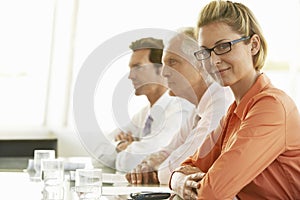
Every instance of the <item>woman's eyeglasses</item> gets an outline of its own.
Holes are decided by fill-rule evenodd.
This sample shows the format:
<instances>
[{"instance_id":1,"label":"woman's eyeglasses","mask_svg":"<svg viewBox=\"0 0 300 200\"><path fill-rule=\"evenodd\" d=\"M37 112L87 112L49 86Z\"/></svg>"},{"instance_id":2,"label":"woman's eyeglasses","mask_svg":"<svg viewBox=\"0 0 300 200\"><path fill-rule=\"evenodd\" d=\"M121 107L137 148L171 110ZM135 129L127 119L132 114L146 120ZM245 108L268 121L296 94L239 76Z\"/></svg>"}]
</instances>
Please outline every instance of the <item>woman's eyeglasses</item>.
<instances>
[{"instance_id":1,"label":"woman's eyeglasses","mask_svg":"<svg viewBox=\"0 0 300 200\"><path fill-rule=\"evenodd\" d=\"M201 50L194 52L194 56L195 56L197 60L201 61L202 60L208 59L211 55L212 50L216 55L221 55L230 52L232 48L230 47L233 45L239 42L247 40L251 37L249 36L247 37L243 37L239 39L234 40L229 42L221 43L217 45L212 48L208 49L208 48L199 49Z\"/></svg>"}]
</instances>

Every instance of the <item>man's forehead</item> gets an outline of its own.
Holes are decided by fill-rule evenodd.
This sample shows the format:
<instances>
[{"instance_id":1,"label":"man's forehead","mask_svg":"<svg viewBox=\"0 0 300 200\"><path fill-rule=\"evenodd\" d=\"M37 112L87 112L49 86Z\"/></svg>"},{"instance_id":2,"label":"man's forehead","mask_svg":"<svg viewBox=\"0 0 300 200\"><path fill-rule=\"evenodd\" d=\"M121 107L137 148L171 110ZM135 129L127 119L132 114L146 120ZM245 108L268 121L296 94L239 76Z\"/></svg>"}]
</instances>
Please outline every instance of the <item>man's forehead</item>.
<instances>
[{"instance_id":1,"label":"man's forehead","mask_svg":"<svg viewBox=\"0 0 300 200\"><path fill-rule=\"evenodd\" d=\"M163 59L166 60L173 58L180 56L179 55L172 51L171 51L165 50L167 51L164 51L163 55Z\"/></svg>"},{"instance_id":2,"label":"man's forehead","mask_svg":"<svg viewBox=\"0 0 300 200\"><path fill-rule=\"evenodd\" d=\"M174 59L182 60L183 59L185 60L190 59L190 55L188 55L184 52L182 50L181 46L171 46L171 48L167 48L164 52L163 60Z\"/></svg>"},{"instance_id":3,"label":"man's forehead","mask_svg":"<svg viewBox=\"0 0 300 200\"><path fill-rule=\"evenodd\" d=\"M149 61L149 59L150 49L138 49L140 50L136 50L132 52L131 57L129 63L130 66L135 65L136 65L141 62Z\"/></svg>"},{"instance_id":4,"label":"man's forehead","mask_svg":"<svg viewBox=\"0 0 300 200\"><path fill-rule=\"evenodd\" d=\"M165 49L171 51L175 51L179 49L180 49L180 48L182 41L178 38L173 38L167 43L169 44L167 44Z\"/></svg>"},{"instance_id":5,"label":"man's forehead","mask_svg":"<svg viewBox=\"0 0 300 200\"><path fill-rule=\"evenodd\" d=\"M183 52L181 50L181 42L176 40L177 41L170 41L166 47L164 53L167 55L174 55L172 56L176 55L179 56L177 55L182 55Z\"/></svg>"},{"instance_id":6,"label":"man's forehead","mask_svg":"<svg viewBox=\"0 0 300 200\"><path fill-rule=\"evenodd\" d=\"M150 53L150 49L136 49L138 50L134 50L132 53L132 56L142 56L147 55L147 57Z\"/></svg>"}]
</instances>

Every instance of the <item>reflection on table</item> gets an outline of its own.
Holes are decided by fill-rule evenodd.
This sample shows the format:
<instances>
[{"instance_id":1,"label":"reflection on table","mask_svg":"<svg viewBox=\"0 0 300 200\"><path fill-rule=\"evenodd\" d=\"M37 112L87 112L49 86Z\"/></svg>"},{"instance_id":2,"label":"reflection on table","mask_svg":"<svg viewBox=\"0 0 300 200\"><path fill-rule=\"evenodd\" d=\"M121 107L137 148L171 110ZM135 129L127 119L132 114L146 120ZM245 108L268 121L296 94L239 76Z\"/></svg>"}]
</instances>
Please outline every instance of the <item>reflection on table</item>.
<instances>
[{"instance_id":1,"label":"reflection on table","mask_svg":"<svg viewBox=\"0 0 300 200\"><path fill-rule=\"evenodd\" d=\"M34 182L30 180L30 174L26 170L22 171L17 169L2 169L0 173L0 183L1 199L17 200L21 199L40 200L42 199L43 182ZM113 172L113 170L107 169L103 166L99 165L95 167L103 167L103 183L102 194L101 200L115 200L128 199L130 193L137 192L145 191L162 192L171 192L167 185L153 186L132 186L127 183L123 175ZM68 170L65 174L64 191L65 191L64 200L77 200L77 195L73 188L75 183L72 179L71 174Z\"/></svg>"}]
</instances>

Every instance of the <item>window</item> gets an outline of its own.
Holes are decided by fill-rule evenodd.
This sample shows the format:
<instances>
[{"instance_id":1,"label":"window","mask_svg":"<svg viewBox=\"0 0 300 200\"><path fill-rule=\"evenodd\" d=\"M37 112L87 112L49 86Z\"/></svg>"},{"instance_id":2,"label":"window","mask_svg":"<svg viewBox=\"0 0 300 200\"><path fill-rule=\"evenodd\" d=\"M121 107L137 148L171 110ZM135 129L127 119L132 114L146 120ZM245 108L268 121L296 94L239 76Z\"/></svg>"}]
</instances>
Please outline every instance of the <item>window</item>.
<instances>
[{"instance_id":1,"label":"window","mask_svg":"<svg viewBox=\"0 0 300 200\"><path fill-rule=\"evenodd\" d=\"M72 92L78 73L87 57L100 45L117 35L136 29L147 28L160 28L170 30L175 30L181 27L195 25L200 10L209 0L200 1L189 0L181 2L153 0L146 5L144 1L136 0L121 1L117 0L104 1L94 0L62 0L11 0L0 2L0 22L1 26L0 45L1 58L0 63L0 89L1 93L0 116L0 129L7 127L73 127L72 101L73 99ZM300 0L278 1L241 0L252 9L260 22L269 45L269 52L266 67L262 69L271 79L274 84L288 93L294 100L300 109L300 79L300 62L298 58L300 51ZM98 120L104 130L111 130L116 126L112 112L112 97L115 86L122 78L126 79L130 52L129 50L110 63L103 75L99 80L95 93L95 111ZM147 102L144 97L137 98L132 94L128 100L128 111L131 115ZM126 84L131 85L130 80Z\"/></svg>"},{"instance_id":2,"label":"window","mask_svg":"<svg viewBox=\"0 0 300 200\"><path fill-rule=\"evenodd\" d=\"M49 73L49 65L51 49L51 42L54 7L53 1L49 0L40 1L38 0L10 0L10 1L0 1L0 22L1 26L0 47L1 56L0 63L0 89L1 93L0 108L0 116L1 128L6 127L11 127L16 128L22 126L42 126L44 123L45 110L47 101L47 88Z\"/></svg>"}]
</instances>

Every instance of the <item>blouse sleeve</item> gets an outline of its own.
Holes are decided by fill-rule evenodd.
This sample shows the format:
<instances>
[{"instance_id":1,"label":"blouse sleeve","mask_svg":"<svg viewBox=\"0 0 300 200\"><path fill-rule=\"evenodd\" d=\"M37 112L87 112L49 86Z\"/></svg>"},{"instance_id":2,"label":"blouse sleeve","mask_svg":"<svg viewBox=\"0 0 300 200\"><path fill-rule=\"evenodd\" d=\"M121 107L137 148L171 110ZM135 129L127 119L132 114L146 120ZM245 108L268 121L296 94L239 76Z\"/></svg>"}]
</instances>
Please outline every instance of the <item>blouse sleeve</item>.
<instances>
[{"instance_id":1,"label":"blouse sleeve","mask_svg":"<svg viewBox=\"0 0 300 200\"><path fill-rule=\"evenodd\" d=\"M285 129L285 111L281 103L273 97L266 96L251 104L245 111L246 113L241 120L235 114L235 124L240 123L238 127L233 127L233 133L225 144L223 143L222 152L218 158L212 163L213 156L208 156L212 158L207 160L207 156L202 159L200 154L197 161L195 156L185 163L187 164L192 163L201 168L202 165L207 165L202 163L208 160L209 164L212 164L205 176L200 182L200 188L198 191L198 197L201 199L223 199L232 198L244 187L249 183L264 170L284 151L285 145L285 138L286 134ZM208 155L214 154L216 148L214 148Z\"/></svg>"}]
</instances>

